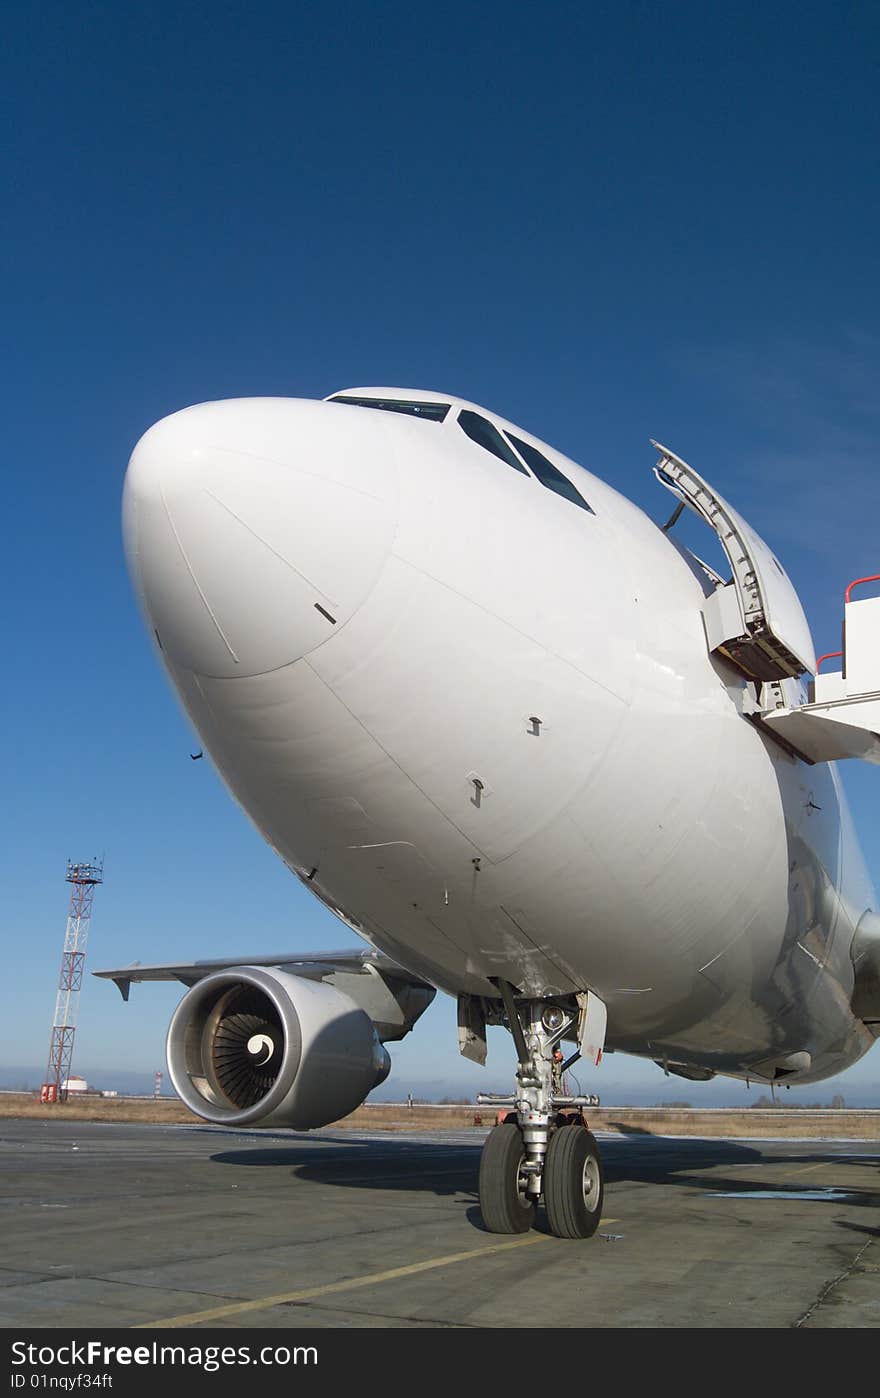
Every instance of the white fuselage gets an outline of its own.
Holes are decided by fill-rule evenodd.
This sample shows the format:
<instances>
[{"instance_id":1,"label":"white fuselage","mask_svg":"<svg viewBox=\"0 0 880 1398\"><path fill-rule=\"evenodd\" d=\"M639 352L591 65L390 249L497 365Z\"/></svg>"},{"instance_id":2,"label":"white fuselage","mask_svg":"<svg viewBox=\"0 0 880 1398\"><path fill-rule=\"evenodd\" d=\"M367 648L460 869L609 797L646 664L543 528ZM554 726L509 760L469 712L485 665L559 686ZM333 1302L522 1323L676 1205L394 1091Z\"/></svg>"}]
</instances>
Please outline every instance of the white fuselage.
<instances>
[{"instance_id":1,"label":"white fuselage","mask_svg":"<svg viewBox=\"0 0 880 1398\"><path fill-rule=\"evenodd\" d=\"M503 978L536 998L590 988L607 1003L609 1047L738 1074L789 1054L810 1054L808 1078L839 1071L874 1042L851 1011L853 927L874 900L835 769L798 761L743 717L745 679L708 652L701 608L709 584L694 560L623 496L519 427L452 397L398 390L352 390L358 394L450 404L444 422L336 402L264 399L209 402L165 418L144 436L132 456L125 494L126 541L136 587L174 684L227 785L272 846L310 888L379 948L450 993L496 994L488 978ZM474 412L541 452L579 491L592 510L580 507L467 437L457 419L461 409Z\"/></svg>"}]
</instances>

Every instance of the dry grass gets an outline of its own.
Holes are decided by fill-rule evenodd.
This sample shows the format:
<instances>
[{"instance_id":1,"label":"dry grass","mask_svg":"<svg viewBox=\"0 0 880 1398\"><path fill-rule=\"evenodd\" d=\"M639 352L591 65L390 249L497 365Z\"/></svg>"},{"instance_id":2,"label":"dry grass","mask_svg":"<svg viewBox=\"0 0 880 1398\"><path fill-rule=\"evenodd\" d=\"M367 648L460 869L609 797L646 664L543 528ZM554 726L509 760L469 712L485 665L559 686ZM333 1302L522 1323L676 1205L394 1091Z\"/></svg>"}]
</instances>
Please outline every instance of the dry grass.
<instances>
[{"instance_id":1,"label":"dry grass","mask_svg":"<svg viewBox=\"0 0 880 1398\"><path fill-rule=\"evenodd\" d=\"M606 1107L589 1110L588 1117L593 1129L617 1131L623 1134L880 1139L880 1111L830 1110L821 1112L789 1109L744 1109L620 1108ZM1 1093L0 1117L41 1119L49 1121L161 1124L192 1123L199 1120L178 1099L106 1098L88 1096L56 1105L41 1105L32 1093ZM493 1109L470 1106L404 1106L373 1104L362 1106L333 1129L400 1131L453 1130L480 1124L491 1127L494 1117Z\"/></svg>"},{"instance_id":2,"label":"dry grass","mask_svg":"<svg viewBox=\"0 0 880 1398\"><path fill-rule=\"evenodd\" d=\"M34 1118L54 1121L58 1120L154 1124L192 1122L198 1119L177 1099L158 1099L118 1097L114 1098L86 1095L82 1098L72 1097L64 1104L41 1104L34 1093L1 1093L0 1098L0 1118Z\"/></svg>"}]
</instances>

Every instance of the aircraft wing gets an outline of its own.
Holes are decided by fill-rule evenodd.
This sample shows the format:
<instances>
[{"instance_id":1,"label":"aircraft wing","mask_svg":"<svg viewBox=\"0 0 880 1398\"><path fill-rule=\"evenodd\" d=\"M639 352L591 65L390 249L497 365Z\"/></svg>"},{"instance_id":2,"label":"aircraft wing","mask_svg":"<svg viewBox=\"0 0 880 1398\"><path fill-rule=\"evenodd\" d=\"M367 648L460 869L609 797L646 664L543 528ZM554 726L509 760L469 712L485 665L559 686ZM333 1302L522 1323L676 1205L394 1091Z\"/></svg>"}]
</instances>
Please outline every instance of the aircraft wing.
<instances>
[{"instance_id":1,"label":"aircraft wing","mask_svg":"<svg viewBox=\"0 0 880 1398\"><path fill-rule=\"evenodd\" d=\"M248 953L240 956L168 964L132 962L126 967L93 971L95 977L114 981L125 1000L129 999L130 985L136 982L177 980L189 987L208 974L238 966L269 966L314 979L322 979L335 969L356 974L368 974L370 968L415 985L426 986L427 982L409 972L382 953L375 950L344 949L340 951L293 955L289 953L257 956Z\"/></svg>"},{"instance_id":2,"label":"aircraft wing","mask_svg":"<svg viewBox=\"0 0 880 1398\"><path fill-rule=\"evenodd\" d=\"M266 966L308 979L325 981L349 996L371 1016L382 1042L402 1038L435 997L436 988L375 949L345 949L337 952L322 952L300 955L287 953L265 956L245 955L212 960L159 964L132 963L125 967L94 971L93 976L115 982L125 1002L129 997L131 985L136 982L176 980L189 987L214 972L241 966Z\"/></svg>"}]
</instances>

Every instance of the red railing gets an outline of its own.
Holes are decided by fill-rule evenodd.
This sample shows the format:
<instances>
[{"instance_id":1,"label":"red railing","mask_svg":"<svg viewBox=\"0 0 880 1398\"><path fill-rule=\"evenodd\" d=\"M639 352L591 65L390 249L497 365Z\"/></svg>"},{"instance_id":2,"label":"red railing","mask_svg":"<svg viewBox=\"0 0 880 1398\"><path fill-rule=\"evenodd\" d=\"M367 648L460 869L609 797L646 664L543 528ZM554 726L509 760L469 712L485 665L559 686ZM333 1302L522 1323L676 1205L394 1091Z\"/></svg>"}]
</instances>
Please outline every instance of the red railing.
<instances>
[{"instance_id":1,"label":"red railing","mask_svg":"<svg viewBox=\"0 0 880 1398\"><path fill-rule=\"evenodd\" d=\"M829 658L838 657L842 657L843 653L841 649L840 651L826 653L817 658L816 667L817 673L823 661Z\"/></svg>"},{"instance_id":2,"label":"red railing","mask_svg":"<svg viewBox=\"0 0 880 1398\"><path fill-rule=\"evenodd\" d=\"M857 579L850 583L845 592L845 602L849 603L851 599L851 594L854 588L862 584L875 581L880 581L880 573Z\"/></svg>"}]
</instances>

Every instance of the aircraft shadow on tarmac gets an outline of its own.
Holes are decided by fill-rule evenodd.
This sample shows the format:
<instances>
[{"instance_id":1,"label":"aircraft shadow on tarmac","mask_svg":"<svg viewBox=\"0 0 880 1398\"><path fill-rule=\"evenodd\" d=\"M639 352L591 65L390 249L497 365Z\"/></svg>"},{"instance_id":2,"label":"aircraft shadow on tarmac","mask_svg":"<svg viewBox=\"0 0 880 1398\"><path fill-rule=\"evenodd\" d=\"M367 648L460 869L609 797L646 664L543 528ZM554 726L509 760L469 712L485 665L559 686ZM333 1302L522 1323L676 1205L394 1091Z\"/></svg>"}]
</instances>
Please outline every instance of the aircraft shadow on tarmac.
<instances>
[{"instance_id":1,"label":"aircraft shadow on tarmac","mask_svg":"<svg viewBox=\"0 0 880 1398\"><path fill-rule=\"evenodd\" d=\"M880 1238L880 1227L874 1227L855 1222L848 1220L837 1220L836 1222L838 1227L855 1232L867 1235L874 1238Z\"/></svg>"},{"instance_id":2,"label":"aircraft shadow on tarmac","mask_svg":"<svg viewBox=\"0 0 880 1398\"><path fill-rule=\"evenodd\" d=\"M880 1181L877 1188L847 1185L845 1174L848 1164L880 1171L880 1155L825 1151L818 1145L811 1151L792 1153L765 1151L755 1142L741 1144L730 1140L654 1138L654 1145L648 1149L641 1134L614 1142L603 1142L606 1183L625 1180L698 1189L702 1194L746 1199L807 1202L880 1208ZM800 1175L811 1167L836 1163L841 1167L833 1185L826 1185L819 1179L801 1180ZM735 1169L764 1165L774 1168L772 1179L757 1170L754 1178L729 1177L717 1167L729 1166ZM608 1153L609 1143L617 1148Z\"/></svg>"},{"instance_id":3,"label":"aircraft shadow on tarmac","mask_svg":"<svg viewBox=\"0 0 880 1398\"><path fill-rule=\"evenodd\" d=\"M721 1195L853 1205L859 1207L880 1207L880 1190L848 1186L844 1177L847 1163L877 1168L880 1155L842 1154L835 1158L820 1149L794 1154L765 1152L756 1143L742 1144L729 1140L675 1139L640 1135L601 1140L606 1183L636 1182L688 1187L708 1195ZM212 1154L213 1164L290 1170L298 1179L329 1185L442 1196L462 1194L475 1199L481 1140L471 1143L403 1140L353 1140L345 1135L321 1136L306 1143L302 1137L283 1145L279 1136L270 1148L255 1146ZM779 1173L779 1167L791 1166L793 1171L836 1158L840 1161L843 1175L836 1178L834 1187ZM770 1181L762 1173L750 1181L737 1172L744 1166L758 1166L764 1163L774 1168L774 1178Z\"/></svg>"},{"instance_id":4,"label":"aircraft shadow on tarmac","mask_svg":"<svg viewBox=\"0 0 880 1398\"><path fill-rule=\"evenodd\" d=\"M453 1183L438 1183L456 1176L465 1181L476 1177L482 1141L471 1143L440 1141L400 1141L394 1138L359 1141L342 1134L308 1138L273 1137L273 1144L218 1152L210 1156L215 1164L293 1170L300 1179L364 1188L453 1192ZM735 1142L644 1137L640 1134L601 1141L605 1180L611 1185L627 1180L740 1192L767 1191L767 1180L728 1179L718 1174L702 1176L702 1170L715 1172L719 1166L792 1166L794 1170L831 1161L827 1152L765 1153L758 1145ZM878 1156L840 1155L842 1167L849 1162L877 1166ZM773 1189L803 1191L803 1186L775 1178ZM862 1190L866 1203L880 1204L880 1195Z\"/></svg>"},{"instance_id":5,"label":"aircraft shadow on tarmac","mask_svg":"<svg viewBox=\"0 0 880 1398\"><path fill-rule=\"evenodd\" d=\"M209 1157L213 1163L241 1167L287 1168L299 1179L327 1185L448 1195L464 1192L475 1197L481 1142L470 1144L389 1140L354 1140L344 1135L330 1137L325 1135L306 1145L293 1140L289 1146L275 1145L270 1148L250 1148L220 1152Z\"/></svg>"}]
</instances>

